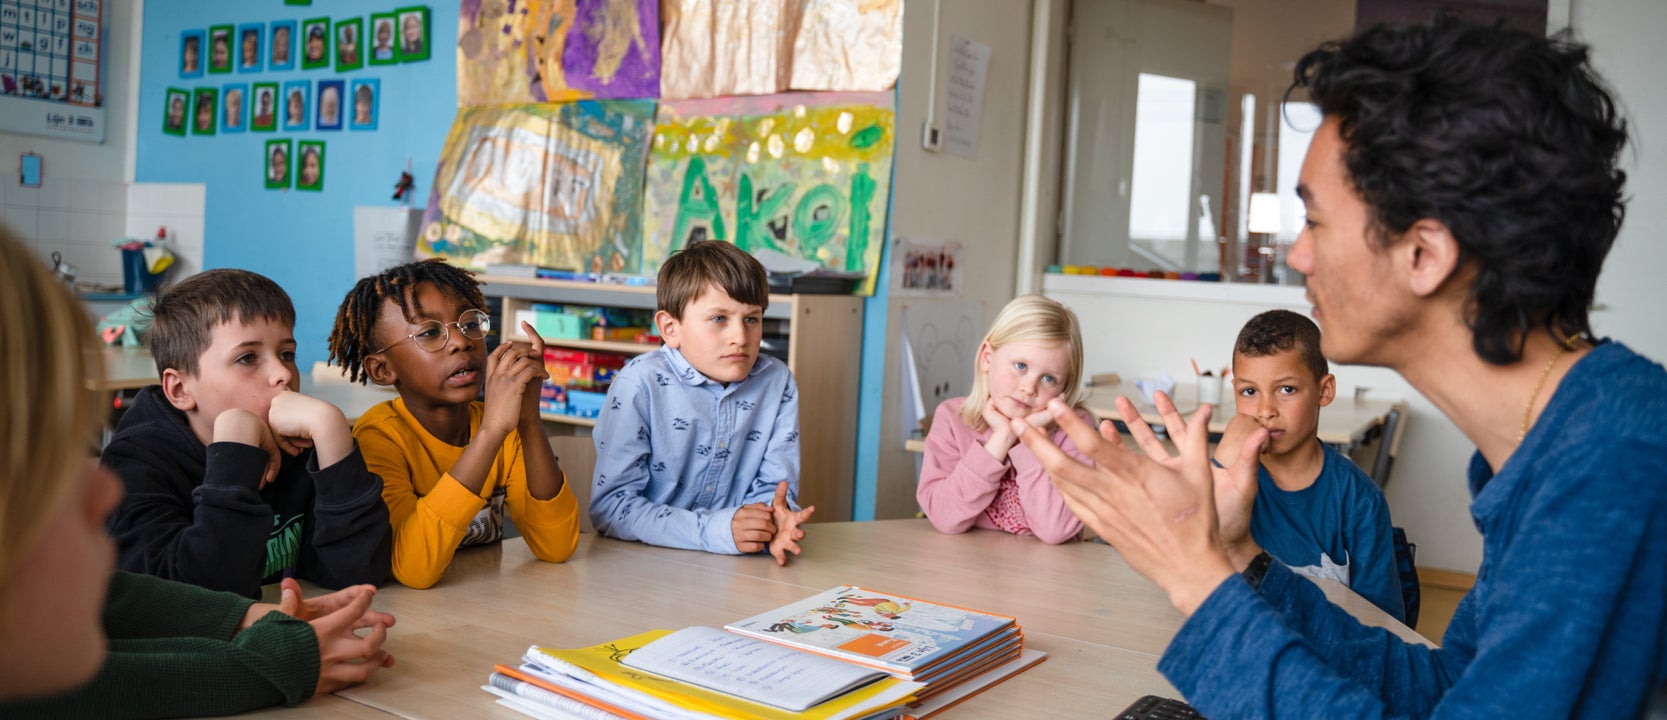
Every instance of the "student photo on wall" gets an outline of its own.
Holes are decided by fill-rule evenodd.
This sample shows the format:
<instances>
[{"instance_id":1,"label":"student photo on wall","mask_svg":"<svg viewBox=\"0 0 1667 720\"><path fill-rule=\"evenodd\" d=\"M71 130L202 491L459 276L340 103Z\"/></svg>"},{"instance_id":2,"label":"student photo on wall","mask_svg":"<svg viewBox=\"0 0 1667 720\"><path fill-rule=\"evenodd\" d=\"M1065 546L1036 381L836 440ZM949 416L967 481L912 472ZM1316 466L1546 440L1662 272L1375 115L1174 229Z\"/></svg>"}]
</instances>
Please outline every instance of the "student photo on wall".
<instances>
[{"instance_id":1,"label":"student photo on wall","mask_svg":"<svg viewBox=\"0 0 1667 720\"><path fill-rule=\"evenodd\" d=\"M294 60L293 49L296 26L295 20L281 20L270 23L270 57L268 68L274 71L294 70Z\"/></svg>"},{"instance_id":2,"label":"student photo on wall","mask_svg":"<svg viewBox=\"0 0 1667 720\"><path fill-rule=\"evenodd\" d=\"M342 80L321 80L318 84L316 130L342 130L342 97L346 83Z\"/></svg>"},{"instance_id":3,"label":"student photo on wall","mask_svg":"<svg viewBox=\"0 0 1667 720\"><path fill-rule=\"evenodd\" d=\"M282 128L286 131L304 131L310 129L310 119L307 112L308 100L311 90L311 82L306 80L298 80L284 83L281 95L284 101L283 120Z\"/></svg>"},{"instance_id":4,"label":"student photo on wall","mask_svg":"<svg viewBox=\"0 0 1667 720\"><path fill-rule=\"evenodd\" d=\"M278 86L274 83L257 83L253 85L252 116L250 122L250 129L256 131L274 131L276 127L276 120L278 112Z\"/></svg>"},{"instance_id":5,"label":"student photo on wall","mask_svg":"<svg viewBox=\"0 0 1667 720\"><path fill-rule=\"evenodd\" d=\"M297 155L298 155L295 187L300 190L322 191L324 177L325 143L321 141L300 141L297 145Z\"/></svg>"},{"instance_id":6,"label":"student photo on wall","mask_svg":"<svg viewBox=\"0 0 1667 720\"><path fill-rule=\"evenodd\" d=\"M245 104L249 90L245 84L229 84L224 87L221 100L222 112L221 132L242 132L246 130L246 115Z\"/></svg>"},{"instance_id":7,"label":"student photo on wall","mask_svg":"<svg viewBox=\"0 0 1667 720\"><path fill-rule=\"evenodd\" d=\"M208 36L209 48L209 54L208 73L230 73L232 69L232 56L231 51L233 27L229 25L210 27Z\"/></svg>"},{"instance_id":8,"label":"student photo on wall","mask_svg":"<svg viewBox=\"0 0 1667 720\"><path fill-rule=\"evenodd\" d=\"M302 21L302 52L301 65L303 69L315 69L329 66L328 39L330 35L330 20L326 18L317 18Z\"/></svg>"},{"instance_id":9,"label":"student photo on wall","mask_svg":"<svg viewBox=\"0 0 1667 720\"><path fill-rule=\"evenodd\" d=\"M261 50L261 43L265 30L265 25L258 23L238 25L237 34L239 55L237 68L240 73L260 72L263 68L263 60Z\"/></svg>"},{"instance_id":10,"label":"student photo on wall","mask_svg":"<svg viewBox=\"0 0 1667 720\"><path fill-rule=\"evenodd\" d=\"M430 56L428 37L429 31L429 11L427 7L409 7L396 10L399 28L398 58L402 62L425 60Z\"/></svg>"},{"instance_id":11,"label":"student photo on wall","mask_svg":"<svg viewBox=\"0 0 1667 720\"><path fill-rule=\"evenodd\" d=\"M395 13L377 13L370 16L372 44L369 56L369 64L374 65L394 64L398 62L395 45L397 19Z\"/></svg>"},{"instance_id":12,"label":"student photo on wall","mask_svg":"<svg viewBox=\"0 0 1667 720\"><path fill-rule=\"evenodd\" d=\"M192 127L192 135L214 135L216 131L216 121L218 94L217 88L196 88L194 92L194 103Z\"/></svg>"},{"instance_id":13,"label":"student photo on wall","mask_svg":"<svg viewBox=\"0 0 1667 720\"><path fill-rule=\"evenodd\" d=\"M266 189L288 189L291 185L291 139L275 139L266 141L263 168Z\"/></svg>"},{"instance_id":14,"label":"student photo on wall","mask_svg":"<svg viewBox=\"0 0 1667 720\"><path fill-rule=\"evenodd\" d=\"M379 95L379 79L357 79L352 82L352 109L349 127L353 130L375 130L377 126L377 103Z\"/></svg>"},{"instance_id":15,"label":"student photo on wall","mask_svg":"<svg viewBox=\"0 0 1667 720\"><path fill-rule=\"evenodd\" d=\"M336 21L336 70L340 72L358 69L364 65L362 53L363 27L363 19L356 17Z\"/></svg>"},{"instance_id":16,"label":"student photo on wall","mask_svg":"<svg viewBox=\"0 0 1667 720\"><path fill-rule=\"evenodd\" d=\"M165 119L163 125L163 132L178 136L186 136L186 115L190 94L186 89L168 88L165 98Z\"/></svg>"},{"instance_id":17,"label":"student photo on wall","mask_svg":"<svg viewBox=\"0 0 1667 720\"><path fill-rule=\"evenodd\" d=\"M201 56L205 35L204 30L188 30L181 33L181 54L180 77L185 78L202 77L204 70Z\"/></svg>"}]
</instances>

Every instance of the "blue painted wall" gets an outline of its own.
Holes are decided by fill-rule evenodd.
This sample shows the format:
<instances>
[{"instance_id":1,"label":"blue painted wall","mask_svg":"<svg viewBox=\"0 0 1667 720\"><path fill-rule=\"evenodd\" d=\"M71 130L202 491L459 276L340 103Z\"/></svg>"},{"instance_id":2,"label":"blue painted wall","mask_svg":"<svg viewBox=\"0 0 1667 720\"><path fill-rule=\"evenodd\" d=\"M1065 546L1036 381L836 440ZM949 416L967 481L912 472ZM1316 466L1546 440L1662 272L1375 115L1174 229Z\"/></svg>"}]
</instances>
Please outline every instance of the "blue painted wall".
<instances>
[{"instance_id":1,"label":"blue painted wall","mask_svg":"<svg viewBox=\"0 0 1667 720\"><path fill-rule=\"evenodd\" d=\"M364 205L392 206L393 185L410 157L419 207L427 196L437 160L456 109L455 55L459 2L430 2L432 59L416 63L367 67L339 74L333 69L221 74L183 80L178 76L180 35L185 30L286 19L363 17L418 3L389 0L331 0L310 6L286 6L275 0L230 3L222 0L153 0L144 6L135 175L137 182L184 182L205 184L204 261L207 267L241 267L265 274L284 286L296 304L299 361L303 369L328 356L327 339L337 306L354 282L353 207ZM379 78L382 94L376 131L254 132L178 137L161 132L167 87L193 88L236 83L310 81L324 80L362 78ZM277 138L326 141L326 163L323 192L265 190L262 173L265 140Z\"/></svg>"}]
</instances>

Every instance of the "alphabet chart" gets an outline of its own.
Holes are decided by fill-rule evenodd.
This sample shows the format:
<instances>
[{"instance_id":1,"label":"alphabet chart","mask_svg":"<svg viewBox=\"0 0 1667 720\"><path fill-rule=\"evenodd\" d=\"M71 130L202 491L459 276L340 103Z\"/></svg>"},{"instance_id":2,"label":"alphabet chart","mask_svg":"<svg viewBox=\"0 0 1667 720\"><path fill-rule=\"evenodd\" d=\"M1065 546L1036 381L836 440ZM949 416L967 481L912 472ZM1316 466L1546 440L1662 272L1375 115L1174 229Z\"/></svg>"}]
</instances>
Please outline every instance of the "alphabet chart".
<instances>
[{"instance_id":1,"label":"alphabet chart","mask_svg":"<svg viewBox=\"0 0 1667 720\"><path fill-rule=\"evenodd\" d=\"M0 92L8 95L56 101L90 107L102 105L101 80L102 0L0 0Z\"/></svg>"}]
</instances>

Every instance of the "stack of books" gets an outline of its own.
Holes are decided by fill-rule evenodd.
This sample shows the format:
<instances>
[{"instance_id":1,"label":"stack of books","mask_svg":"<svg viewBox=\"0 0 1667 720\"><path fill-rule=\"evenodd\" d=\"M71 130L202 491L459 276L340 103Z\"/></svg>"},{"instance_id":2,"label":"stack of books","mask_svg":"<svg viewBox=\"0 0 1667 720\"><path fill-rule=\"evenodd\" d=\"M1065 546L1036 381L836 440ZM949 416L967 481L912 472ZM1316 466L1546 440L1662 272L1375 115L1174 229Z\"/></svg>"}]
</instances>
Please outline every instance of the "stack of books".
<instances>
[{"instance_id":1,"label":"stack of books","mask_svg":"<svg viewBox=\"0 0 1667 720\"><path fill-rule=\"evenodd\" d=\"M669 718L703 720L710 718L810 718L833 720L877 720L881 718L926 718L1046 658L1043 653L1023 648L1023 635L1013 618L843 585L720 629L697 626L678 631L656 630L581 650L530 648L519 667L499 665L484 689L499 696L499 703L537 718Z\"/></svg>"}]
</instances>

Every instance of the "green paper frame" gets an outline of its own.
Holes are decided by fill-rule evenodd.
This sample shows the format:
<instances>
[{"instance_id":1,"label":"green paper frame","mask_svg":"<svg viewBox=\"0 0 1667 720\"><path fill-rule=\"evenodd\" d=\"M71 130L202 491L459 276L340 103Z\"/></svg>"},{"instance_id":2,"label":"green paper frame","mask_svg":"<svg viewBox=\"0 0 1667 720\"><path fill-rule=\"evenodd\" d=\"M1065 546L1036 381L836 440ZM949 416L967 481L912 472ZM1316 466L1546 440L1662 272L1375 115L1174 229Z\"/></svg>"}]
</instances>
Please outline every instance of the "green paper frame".
<instances>
[{"instance_id":1,"label":"green paper frame","mask_svg":"<svg viewBox=\"0 0 1667 720\"><path fill-rule=\"evenodd\" d=\"M209 74L227 74L232 73L234 68L233 53L235 34L235 26L228 25L209 26L202 53L199 56L199 61ZM213 61L214 36L221 33L225 34L227 51L226 60L223 66L217 67Z\"/></svg>"},{"instance_id":2,"label":"green paper frame","mask_svg":"<svg viewBox=\"0 0 1667 720\"><path fill-rule=\"evenodd\" d=\"M262 168L261 172L266 189L287 189L291 187L294 176L294 159L292 142L289 138L267 140L264 144L264 151L262 157ZM273 177L271 159L276 148L283 148L285 156L284 165L285 169L283 178L279 180Z\"/></svg>"},{"instance_id":3,"label":"green paper frame","mask_svg":"<svg viewBox=\"0 0 1667 720\"><path fill-rule=\"evenodd\" d=\"M332 35L335 45L335 68L338 73L360 69L365 65L366 48L364 31L363 18L359 17L354 17L335 21ZM344 58L342 53L343 47L342 30L350 28L355 39L354 54L349 58Z\"/></svg>"},{"instance_id":4,"label":"green paper frame","mask_svg":"<svg viewBox=\"0 0 1667 720\"><path fill-rule=\"evenodd\" d=\"M279 93L279 87L277 83L254 83L251 85L250 108L248 118L248 126L251 131L258 132L275 132L278 123L277 119L280 115L282 106ZM266 124L257 123L259 98L263 91L268 91L272 100L272 109Z\"/></svg>"},{"instance_id":5,"label":"green paper frame","mask_svg":"<svg viewBox=\"0 0 1667 720\"><path fill-rule=\"evenodd\" d=\"M219 122L219 87L198 87L193 90L192 97L192 104L187 121L192 135L215 135ZM210 121L205 129L199 120L205 99L209 107Z\"/></svg>"},{"instance_id":6,"label":"green paper frame","mask_svg":"<svg viewBox=\"0 0 1667 720\"><path fill-rule=\"evenodd\" d=\"M324 179L327 166L326 143L322 141L299 141L296 145L294 160L294 170L295 186L296 190L317 191L322 191L324 186ZM319 161L319 172L315 182L310 184L303 184L301 176L304 168L304 161L307 151L312 148L316 148Z\"/></svg>"},{"instance_id":7,"label":"green paper frame","mask_svg":"<svg viewBox=\"0 0 1667 720\"><path fill-rule=\"evenodd\" d=\"M369 16L369 35L371 39L366 56L367 63L372 66L391 65L399 63L398 50L399 35L397 15L391 11L383 13L374 13ZM381 21L386 21L392 32L385 57L379 57L374 42L374 38L377 26Z\"/></svg>"},{"instance_id":8,"label":"green paper frame","mask_svg":"<svg viewBox=\"0 0 1667 720\"><path fill-rule=\"evenodd\" d=\"M301 69L330 68L334 43L334 37L331 31L331 21L327 16L302 20L299 40L300 64ZM322 36L322 56L318 59L309 59L307 55L307 49L314 27L320 27Z\"/></svg>"},{"instance_id":9,"label":"green paper frame","mask_svg":"<svg viewBox=\"0 0 1667 720\"><path fill-rule=\"evenodd\" d=\"M166 134L182 137L187 136L187 127L193 122L194 116L192 112L193 100L191 91L183 88L167 87L164 102L164 119L162 125L162 131ZM178 126L173 128L169 127L168 109L175 98L181 99L182 105L180 119Z\"/></svg>"},{"instance_id":10,"label":"green paper frame","mask_svg":"<svg viewBox=\"0 0 1667 720\"><path fill-rule=\"evenodd\" d=\"M427 6L410 6L394 10L396 17L396 54L400 62L411 62L428 60L431 56L431 42L430 11ZM409 50L404 38L404 31L407 16L413 13L420 14L422 31L420 47Z\"/></svg>"}]
</instances>

